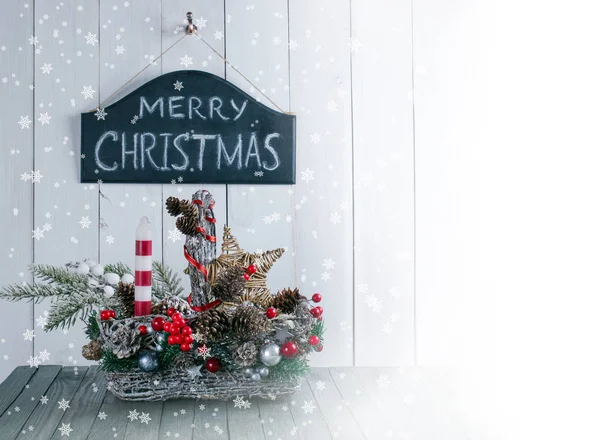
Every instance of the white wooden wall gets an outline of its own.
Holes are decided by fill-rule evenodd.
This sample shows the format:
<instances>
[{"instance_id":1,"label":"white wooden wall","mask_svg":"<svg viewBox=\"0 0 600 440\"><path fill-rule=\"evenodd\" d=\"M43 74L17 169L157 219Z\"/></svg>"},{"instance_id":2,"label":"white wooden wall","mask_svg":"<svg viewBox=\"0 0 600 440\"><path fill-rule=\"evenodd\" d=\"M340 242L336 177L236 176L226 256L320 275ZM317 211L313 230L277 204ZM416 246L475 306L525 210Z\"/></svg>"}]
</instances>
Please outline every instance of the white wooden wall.
<instances>
[{"instance_id":1,"label":"white wooden wall","mask_svg":"<svg viewBox=\"0 0 600 440\"><path fill-rule=\"evenodd\" d=\"M288 251L270 272L271 289L297 285L305 294L322 293L327 327L325 350L313 359L313 365L409 365L415 363L413 66L411 1L381 0L267 0L243 2L228 0L171 0L57 1L6 2L0 20L0 169L2 173L0 199L0 284L29 281L27 267L30 262L56 264L91 257L104 262L133 262L133 234L140 216L147 215L155 228L155 255L174 267L183 270L182 241L168 240L175 223L163 210L164 200L170 195L187 196L202 186L215 195L219 227L228 222L244 248L251 250L285 247ZM291 186L209 185L85 185L78 182L80 113L93 108L154 59L155 63L113 98L111 103L159 74L182 69L181 58L189 55L194 63L188 68L208 71L225 77L260 100L262 95L199 41L189 36L159 60L159 55L180 37L187 10L193 11L203 37L281 107L297 114L297 185ZM50 304L3 304L0 314L0 378L44 349L50 352L50 363L85 364L80 352L84 339L80 326L66 332L44 333L39 324ZM93 99L85 99L81 92L85 85L95 90ZM33 342L24 340L23 332L35 329ZM19 125L22 117L34 122ZM44 114L52 118L42 124Z\"/></svg>"}]
</instances>

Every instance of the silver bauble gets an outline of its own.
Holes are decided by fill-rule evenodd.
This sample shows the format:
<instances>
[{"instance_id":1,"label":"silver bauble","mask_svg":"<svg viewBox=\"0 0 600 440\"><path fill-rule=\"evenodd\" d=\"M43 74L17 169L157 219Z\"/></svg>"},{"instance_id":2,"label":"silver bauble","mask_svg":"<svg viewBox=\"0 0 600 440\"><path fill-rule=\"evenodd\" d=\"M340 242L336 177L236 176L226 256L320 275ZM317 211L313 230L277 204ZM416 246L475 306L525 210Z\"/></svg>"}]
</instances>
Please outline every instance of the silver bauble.
<instances>
[{"instance_id":1,"label":"silver bauble","mask_svg":"<svg viewBox=\"0 0 600 440\"><path fill-rule=\"evenodd\" d=\"M266 378L269 374L269 368L265 366L264 366L262 367L261 367L256 370L259 375L263 378Z\"/></svg>"},{"instance_id":2,"label":"silver bauble","mask_svg":"<svg viewBox=\"0 0 600 440\"><path fill-rule=\"evenodd\" d=\"M158 370L158 355L156 352L147 350L140 353L138 361L138 365L141 370L145 372L150 372Z\"/></svg>"},{"instance_id":3,"label":"silver bauble","mask_svg":"<svg viewBox=\"0 0 600 440\"><path fill-rule=\"evenodd\" d=\"M261 380L261 375L257 373L253 373L255 374L252 374L251 379L255 381L257 381Z\"/></svg>"},{"instance_id":4,"label":"silver bauble","mask_svg":"<svg viewBox=\"0 0 600 440\"><path fill-rule=\"evenodd\" d=\"M276 365L280 362L282 357L280 353L280 348L277 344L273 343L268 343L270 344L263 345L260 350L260 358L263 363L268 366L272 366Z\"/></svg>"},{"instance_id":5,"label":"silver bauble","mask_svg":"<svg viewBox=\"0 0 600 440\"><path fill-rule=\"evenodd\" d=\"M133 275L127 273L122 276L121 281L129 284L134 283L135 279Z\"/></svg>"},{"instance_id":6,"label":"silver bauble","mask_svg":"<svg viewBox=\"0 0 600 440\"><path fill-rule=\"evenodd\" d=\"M254 370L253 369L248 367L243 369L243 374L248 377L250 377L254 374Z\"/></svg>"}]
</instances>

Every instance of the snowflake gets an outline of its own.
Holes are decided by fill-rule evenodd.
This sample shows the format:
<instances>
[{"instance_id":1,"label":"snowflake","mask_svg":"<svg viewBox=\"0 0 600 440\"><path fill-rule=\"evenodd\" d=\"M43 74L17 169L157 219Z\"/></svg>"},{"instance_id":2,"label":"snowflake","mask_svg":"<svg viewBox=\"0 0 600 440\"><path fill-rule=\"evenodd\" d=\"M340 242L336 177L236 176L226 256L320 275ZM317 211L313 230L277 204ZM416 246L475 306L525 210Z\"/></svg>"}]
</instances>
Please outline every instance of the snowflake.
<instances>
[{"instance_id":1,"label":"snowflake","mask_svg":"<svg viewBox=\"0 0 600 440\"><path fill-rule=\"evenodd\" d=\"M331 259L325 259L322 265L326 270L332 270L335 268L335 264L337 264Z\"/></svg>"},{"instance_id":2,"label":"snowflake","mask_svg":"<svg viewBox=\"0 0 600 440\"><path fill-rule=\"evenodd\" d=\"M33 232L33 236L31 237L39 241L42 238L44 238L43 230L41 230L38 226L36 229L31 232Z\"/></svg>"},{"instance_id":3,"label":"snowflake","mask_svg":"<svg viewBox=\"0 0 600 440\"><path fill-rule=\"evenodd\" d=\"M335 225L341 222L341 217L338 212L335 212L330 214L330 221Z\"/></svg>"},{"instance_id":4,"label":"snowflake","mask_svg":"<svg viewBox=\"0 0 600 440\"><path fill-rule=\"evenodd\" d=\"M115 240L113 236L112 235L108 235L105 239L105 242L108 244L113 244Z\"/></svg>"},{"instance_id":5,"label":"snowflake","mask_svg":"<svg viewBox=\"0 0 600 440\"><path fill-rule=\"evenodd\" d=\"M80 221L79 222L80 226L81 224L82 229L89 229L90 226L92 222L90 220L88 216L82 216Z\"/></svg>"},{"instance_id":6,"label":"snowflake","mask_svg":"<svg viewBox=\"0 0 600 440\"><path fill-rule=\"evenodd\" d=\"M70 407L69 402L70 401L67 401L63 398L62 400L58 402L59 409L61 409L64 411Z\"/></svg>"},{"instance_id":7,"label":"snowflake","mask_svg":"<svg viewBox=\"0 0 600 440\"><path fill-rule=\"evenodd\" d=\"M373 310L373 312L378 313L382 310L382 304L381 300L374 295L373 296L372 294L365 297L365 301L364 301L367 305L367 306Z\"/></svg>"},{"instance_id":8,"label":"snowflake","mask_svg":"<svg viewBox=\"0 0 600 440\"><path fill-rule=\"evenodd\" d=\"M97 118L97 120L105 120L107 113L104 109L105 108L97 108L96 112L94 114Z\"/></svg>"},{"instance_id":9,"label":"snowflake","mask_svg":"<svg viewBox=\"0 0 600 440\"><path fill-rule=\"evenodd\" d=\"M95 89L94 91L91 85L89 86L83 86L83 91L82 89L81 93L84 97L84 99L89 99L87 98L93 99L93 96L95 92Z\"/></svg>"},{"instance_id":10,"label":"snowflake","mask_svg":"<svg viewBox=\"0 0 600 440\"><path fill-rule=\"evenodd\" d=\"M61 437L67 435L65 436L69 436L69 434L74 430L70 427L70 423L67 424L63 423L62 422L62 426L58 429L61 433Z\"/></svg>"},{"instance_id":11,"label":"snowflake","mask_svg":"<svg viewBox=\"0 0 600 440\"><path fill-rule=\"evenodd\" d=\"M332 100L328 102L326 107L329 112L334 112L338 111L337 103L334 101Z\"/></svg>"},{"instance_id":12,"label":"snowflake","mask_svg":"<svg viewBox=\"0 0 600 440\"><path fill-rule=\"evenodd\" d=\"M47 404L49 400L47 396L43 395L44 396L41 396L40 400L41 404Z\"/></svg>"},{"instance_id":13,"label":"snowflake","mask_svg":"<svg viewBox=\"0 0 600 440\"><path fill-rule=\"evenodd\" d=\"M384 375L380 375L377 379L376 381L378 385L378 388L381 389L388 388L388 386L390 383L388 376Z\"/></svg>"},{"instance_id":14,"label":"snowflake","mask_svg":"<svg viewBox=\"0 0 600 440\"><path fill-rule=\"evenodd\" d=\"M197 24L198 29L202 29L202 28L206 27L207 21L207 20L202 17L199 17L201 18L195 20L196 26Z\"/></svg>"},{"instance_id":15,"label":"snowflake","mask_svg":"<svg viewBox=\"0 0 600 440\"><path fill-rule=\"evenodd\" d=\"M314 133L310 135L310 139L311 143L316 144L320 142L321 138L321 134L319 133Z\"/></svg>"},{"instance_id":16,"label":"snowflake","mask_svg":"<svg viewBox=\"0 0 600 440\"><path fill-rule=\"evenodd\" d=\"M249 409L251 405L251 402L247 401L246 400L243 404L244 409Z\"/></svg>"},{"instance_id":17,"label":"snowflake","mask_svg":"<svg viewBox=\"0 0 600 440\"><path fill-rule=\"evenodd\" d=\"M288 45L290 50L295 51L299 46L296 40L291 40Z\"/></svg>"},{"instance_id":18,"label":"snowflake","mask_svg":"<svg viewBox=\"0 0 600 440\"><path fill-rule=\"evenodd\" d=\"M180 81L176 81L173 85L175 90L180 91L183 87L184 89L183 83Z\"/></svg>"},{"instance_id":19,"label":"snowflake","mask_svg":"<svg viewBox=\"0 0 600 440\"><path fill-rule=\"evenodd\" d=\"M263 171L255 171L254 174L255 177L263 177L264 173Z\"/></svg>"},{"instance_id":20,"label":"snowflake","mask_svg":"<svg viewBox=\"0 0 600 440\"><path fill-rule=\"evenodd\" d=\"M18 122L18 123L21 127L21 129L25 129L25 128L29 129L32 122L32 120L30 120L28 115L24 116L21 116L19 121Z\"/></svg>"},{"instance_id":21,"label":"snowflake","mask_svg":"<svg viewBox=\"0 0 600 440\"><path fill-rule=\"evenodd\" d=\"M237 396L236 397L233 401L234 404L234 408L242 408L245 406L245 402L242 396Z\"/></svg>"},{"instance_id":22,"label":"snowflake","mask_svg":"<svg viewBox=\"0 0 600 440\"><path fill-rule=\"evenodd\" d=\"M325 386L325 382L319 380L319 381L316 382L316 389L320 391L324 390L326 388Z\"/></svg>"},{"instance_id":23,"label":"snowflake","mask_svg":"<svg viewBox=\"0 0 600 440\"><path fill-rule=\"evenodd\" d=\"M48 112L44 113L40 113L40 118L39 116L38 120L42 125L49 125L50 121L50 120L52 117L48 115Z\"/></svg>"},{"instance_id":24,"label":"snowflake","mask_svg":"<svg viewBox=\"0 0 600 440\"><path fill-rule=\"evenodd\" d=\"M362 46L363 46L361 42L356 38L350 38L349 44L348 45L350 49L350 51L354 53L359 51Z\"/></svg>"},{"instance_id":25,"label":"snowflake","mask_svg":"<svg viewBox=\"0 0 600 440\"><path fill-rule=\"evenodd\" d=\"M87 44L91 44L93 46L98 42L97 35L90 32L87 32L89 33L85 36L86 42Z\"/></svg>"},{"instance_id":26,"label":"snowflake","mask_svg":"<svg viewBox=\"0 0 600 440\"><path fill-rule=\"evenodd\" d=\"M180 64L184 66L186 68L191 65L193 64L193 58L188 56L187 53L184 57L180 58L181 62Z\"/></svg>"},{"instance_id":27,"label":"snowflake","mask_svg":"<svg viewBox=\"0 0 600 440\"><path fill-rule=\"evenodd\" d=\"M41 363L38 357L37 356L35 357L30 356L29 360L27 362L30 366L30 368L36 367L37 368L40 364Z\"/></svg>"},{"instance_id":28,"label":"snowflake","mask_svg":"<svg viewBox=\"0 0 600 440\"><path fill-rule=\"evenodd\" d=\"M129 411L129 415L127 416L131 421L136 420L138 419L139 413L134 409L133 411Z\"/></svg>"},{"instance_id":29,"label":"snowflake","mask_svg":"<svg viewBox=\"0 0 600 440\"><path fill-rule=\"evenodd\" d=\"M106 420L107 416L108 415L104 412L99 412L97 416L100 420Z\"/></svg>"},{"instance_id":30,"label":"snowflake","mask_svg":"<svg viewBox=\"0 0 600 440\"><path fill-rule=\"evenodd\" d=\"M304 410L305 414L312 414L316 406L312 400L310 401L304 401L304 403L301 408Z\"/></svg>"},{"instance_id":31,"label":"snowflake","mask_svg":"<svg viewBox=\"0 0 600 440\"><path fill-rule=\"evenodd\" d=\"M213 35L215 39L216 40L220 40L222 39L224 35L222 31L216 31Z\"/></svg>"},{"instance_id":32,"label":"snowflake","mask_svg":"<svg viewBox=\"0 0 600 440\"><path fill-rule=\"evenodd\" d=\"M211 357L212 357L210 350L210 348L208 348L205 344L200 346L199 346L197 350L198 351L198 355L204 359L205 360Z\"/></svg>"},{"instance_id":33,"label":"snowflake","mask_svg":"<svg viewBox=\"0 0 600 440\"><path fill-rule=\"evenodd\" d=\"M146 413L142 412L139 419L141 423L149 424L147 423L152 420L149 416L149 413Z\"/></svg>"},{"instance_id":34,"label":"snowflake","mask_svg":"<svg viewBox=\"0 0 600 440\"><path fill-rule=\"evenodd\" d=\"M45 361L49 360L50 356L50 353L45 349L39 353L39 358L42 362Z\"/></svg>"},{"instance_id":35,"label":"snowflake","mask_svg":"<svg viewBox=\"0 0 600 440\"><path fill-rule=\"evenodd\" d=\"M168 230L168 239L173 241L172 242L174 243L181 240L183 234L176 228L172 230Z\"/></svg>"},{"instance_id":36,"label":"snowflake","mask_svg":"<svg viewBox=\"0 0 600 440\"><path fill-rule=\"evenodd\" d=\"M39 42L38 37L36 36L30 36L29 39L29 44L34 46L38 44Z\"/></svg>"},{"instance_id":37,"label":"snowflake","mask_svg":"<svg viewBox=\"0 0 600 440\"><path fill-rule=\"evenodd\" d=\"M330 280L331 279L331 275L327 272L323 272L321 275L321 280L326 281Z\"/></svg>"},{"instance_id":38,"label":"snowflake","mask_svg":"<svg viewBox=\"0 0 600 440\"><path fill-rule=\"evenodd\" d=\"M314 170L312 170L308 168L307 168L301 171L301 180L308 182L311 180L314 180Z\"/></svg>"},{"instance_id":39,"label":"snowflake","mask_svg":"<svg viewBox=\"0 0 600 440\"><path fill-rule=\"evenodd\" d=\"M125 49L123 46L117 46L115 50L115 51L118 55L122 55L124 53Z\"/></svg>"},{"instance_id":40,"label":"snowflake","mask_svg":"<svg viewBox=\"0 0 600 440\"><path fill-rule=\"evenodd\" d=\"M47 63L44 63L42 67L40 67L40 68L44 74L50 74L53 69L54 71L54 69L51 64Z\"/></svg>"},{"instance_id":41,"label":"snowflake","mask_svg":"<svg viewBox=\"0 0 600 440\"><path fill-rule=\"evenodd\" d=\"M24 336L24 340L34 341L33 340L34 336L35 338L34 330L32 330L26 329L25 333L21 334Z\"/></svg>"}]
</instances>

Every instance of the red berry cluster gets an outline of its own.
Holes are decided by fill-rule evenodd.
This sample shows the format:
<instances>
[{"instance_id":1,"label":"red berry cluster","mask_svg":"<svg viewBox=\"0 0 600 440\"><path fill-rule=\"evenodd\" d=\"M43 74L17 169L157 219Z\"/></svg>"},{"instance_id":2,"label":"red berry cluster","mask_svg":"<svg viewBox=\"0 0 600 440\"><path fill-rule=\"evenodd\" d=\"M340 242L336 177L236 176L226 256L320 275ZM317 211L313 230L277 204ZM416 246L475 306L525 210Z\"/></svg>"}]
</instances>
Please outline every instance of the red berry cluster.
<instances>
[{"instance_id":1,"label":"red berry cluster","mask_svg":"<svg viewBox=\"0 0 600 440\"><path fill-rule=\"evenodd\" d=\"M251 264L247 267L246 272L243 276L246 281L250 279L251 275L253 275L257 270L256 266L253 264Z\"/></svg>"},{"instance_id":2,"label":"red berry cluster","mask_svg":"<svg viewBox=\"0 0 600 440\"><path fill-rule=\"evenodd\" d=\"M311 346L315 347L315 351L320 352L323 350L323 345L320 340L320 338L316 335L310 336L308 341ZM320 306L316 306L310 310L311 315L319 320L322 320L323 308ZM322 296L318 293L314 293L312 297L312 302L318 303L322 300Z\"/></svg>"},{"instance_id":3,"label":"red berry cluster","mask_svg":"<svg viewBox=\"0 0 600 440\"><path fill-rule=\"evenodd\" d=\"M108 320L112 318L116 318L116 312L113 310L103 310L100 312L100 316L101 320Z\"/></svg>"},{"instance_id":4,"label":"red berry cluster","mask_svg":"<svg viewBox=\"0 0 600 440\"><path fill-rule=\"evenodd\" d=\"M171 321L165 321L163 318L159 317L154 318L152 322L152 326L155 331L164 331L170 334L167 340L169 345L179 345L181 350L182 351L186 352L190 351L193 340L192 334L193 332L192 328L186 324L185 320L182 315L173 308L169 308L167 311L167 315L171 318Z\"/></svg>"}]
</instances>

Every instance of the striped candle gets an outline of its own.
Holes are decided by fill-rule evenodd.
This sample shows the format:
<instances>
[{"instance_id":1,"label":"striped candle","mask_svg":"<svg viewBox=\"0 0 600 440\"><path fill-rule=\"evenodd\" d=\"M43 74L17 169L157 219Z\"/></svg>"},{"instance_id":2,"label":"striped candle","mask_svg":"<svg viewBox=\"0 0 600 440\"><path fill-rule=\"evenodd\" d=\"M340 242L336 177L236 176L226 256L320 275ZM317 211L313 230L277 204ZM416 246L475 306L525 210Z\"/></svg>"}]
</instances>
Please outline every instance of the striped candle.
<instances>
[{"instance_id":1,"label":"striped candle","mask_svg":"<svg viewBox=\"0 0 600 440\"><path fill-rule=\"evenodd\" d=\"M135 261L135 305L134 310L135 316L147 315L151 314L151 300L152 278L152 237L149 219L146 216L142 217L136 230Z\"/></svg>"}]
</instances>

